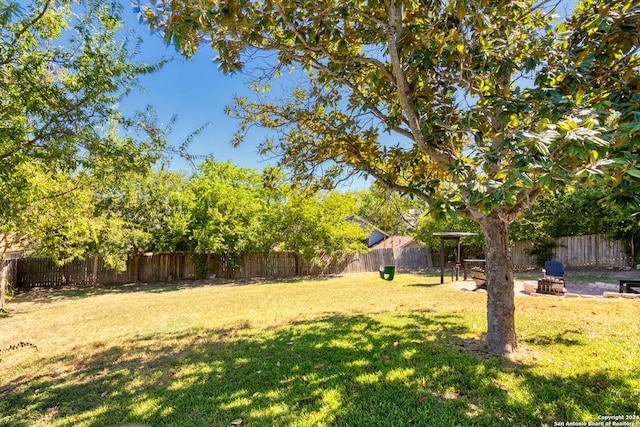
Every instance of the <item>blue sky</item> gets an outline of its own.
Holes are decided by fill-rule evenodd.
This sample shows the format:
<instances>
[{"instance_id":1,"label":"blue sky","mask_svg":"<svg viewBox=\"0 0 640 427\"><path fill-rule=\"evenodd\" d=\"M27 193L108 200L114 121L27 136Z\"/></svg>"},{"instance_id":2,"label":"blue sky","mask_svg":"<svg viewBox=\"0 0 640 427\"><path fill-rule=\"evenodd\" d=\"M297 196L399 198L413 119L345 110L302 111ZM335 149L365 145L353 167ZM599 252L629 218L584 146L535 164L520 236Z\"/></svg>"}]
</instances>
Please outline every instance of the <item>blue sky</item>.
<instances>
[{"instance_id":1,"label":"blue sky","mask_svg":"<svg viewBox=\"0 0 640 427\"><path fill-rule=\"evenodd\" d=\"M163 123L169 123L173 115L178 116L169 140L172 145L179 145L196 129L210 121L210 125L196 137L189 150L192 154L203 155L211 154L217 159L223 161L229 160L238 166L254 168L260 170L269 164L256 153L256 145L262 140L263 134L254 131L251 138L235 149L229 142L237 126L236 120L224 114L224 107L232 102L233 97L237 95L250 95L246 77L240 74L232 76L224 75L212 61L216 53L206 46L199 50L192 60L185 59L171 46L166 46L160 36L150 33L146 26L137 22L137 17L128 2L123 1L126 30L133 29L143 40L140 54L137 59L152 64L163 58L175 58L166 65L159 72L141 77L141 84L146 90L136 90L126 99L120 103L121 109L128 114L144 109L148 104L152 106ZM189 170L189 164L179 158L172 161L172 168Z\"/></svg>"},{"instance_id":2,"label":"blue sky","mask_svg":"<svg viewBox=\"0 0 640 427\"><path fill-rule=\"evenodd\" d=\"M237 147L233 147L230 142L238 124L237 120L230 117L224 112L225 106L232 104L234 95L252 97L253 93L248 87L249 79L243 74L224 75L213 61L217 54L208 46L202 46L191 60L185 59L171 46L167 46L159 35L151 33L145 25L140 23L129 2L121 0L124 7L125 30L134 30L143 41L140 54L136 60L154 64L163 58L174 58L158 72L141 77L140 82L145 90L136 90L119 104L124 114L131 114L149 105L153 107L161 121L167 124L175 114L177 118L169 143L177 147L195 130L206 123L210 123L194 140L190 145L189 152L196 155L210 155L220 161L229 161L238 166L251 168L261 171L269 164L275 164L277 160L262 158L257 152L257 147L267 135L267 131L261 131L257 128L251 129L244 143ZM341 184L339 189L346 190L367 189L373 182L372 178L356 177ZM171 164L171 169L191 172L191 164L176 155ZM278 79L284 87L293 85L285 76Z\"/></svg>"}]
</instances>

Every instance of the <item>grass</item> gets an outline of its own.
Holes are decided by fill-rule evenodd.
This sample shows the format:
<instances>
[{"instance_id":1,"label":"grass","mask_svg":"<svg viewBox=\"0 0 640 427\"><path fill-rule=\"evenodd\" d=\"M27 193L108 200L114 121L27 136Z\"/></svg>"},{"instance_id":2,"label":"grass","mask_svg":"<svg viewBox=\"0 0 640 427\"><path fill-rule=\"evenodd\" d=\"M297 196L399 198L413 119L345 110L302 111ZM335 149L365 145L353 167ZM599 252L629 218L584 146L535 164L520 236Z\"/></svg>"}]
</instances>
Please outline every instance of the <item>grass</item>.
<instances>
[{"instance_id":1,"label":"grass","mask_svg":"<svg viewBox=\"0 0 640 427\"><path fill-rule=\"evenodd\" d=\"M440 277L402 274L390 283L368 275L321 280L210 287L199 283L44 292L16 296L9 305L11 316L0 319L0 426L112 426L135 422L150 426L228 426L241 421L241 426L410 426L537 426L565 422L597 421L599 415L640 416L640 305L637 301L517 297L516 323L523 350L513 360L489 356L480 350L486 323L486 294L461 291L438 283Z\"/></svg>"}]
</instances>

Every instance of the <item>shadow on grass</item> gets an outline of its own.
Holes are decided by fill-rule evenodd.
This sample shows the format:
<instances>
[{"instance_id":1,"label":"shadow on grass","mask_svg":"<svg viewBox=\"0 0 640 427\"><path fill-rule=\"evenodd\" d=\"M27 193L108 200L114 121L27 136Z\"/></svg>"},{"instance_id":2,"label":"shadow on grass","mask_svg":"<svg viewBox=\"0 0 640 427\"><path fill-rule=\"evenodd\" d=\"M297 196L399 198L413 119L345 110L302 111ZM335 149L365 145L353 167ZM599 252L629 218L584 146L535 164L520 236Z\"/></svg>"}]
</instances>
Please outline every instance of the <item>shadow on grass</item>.
<instances>
[{"instance_id":1,"label":"shadow on grass","mask_svg":"<svg viewBox=\"0 0 640 427\"><path fill-rule=\"evenodd\" d=\"M580 336L582 331L576 330L565 330L565 331L553 334L549 334L544 331L539 332L535 337L526 338L521 341L533 344L545 346L560 344L567 347L572 346L578 346L583 345L583 340L571 337L574 336Z\"/></svg>"},{"instance_id":2,"label":"shadow on grass","mask_svg":"<svg viewBox=\"0 0 640 427\"><path fill-rule=\"evenodd\" d=\"M175 282L151 282L129 283L121 285L74 285L50 287L40 287L28 289L20 289L15 296L15 302L24 302L47 303L86 298L103 295L116 294L145 293L158 293L173 292L188 289L216 286L236 286L262 284L267 285L272 284L294 282L294 280L242 280L220 279L203 279L201 280L183 280Z\"/></svg>"},{"instance_id":3,"label":"shadow on grass","mask_svg":"<svg viewBox=\"0 0 640 427\"><path fill-rule=\"evenodd\" d=\"M212 286L212 280L195 281L183 281L172 283L161 282L151 283L144 283L116 285L70 285L51 287L39 287L27 289L19 289L14 297L16 302L24 302L47 303L86 298L96 296L111 294L136 293L144 292L159 293L176 291L191 287L195 287Z\"/></svg>"},{"instance_id":4,"label":"shadow on grass","mask_svg":"<svg viewBox=\"0 0 640 427\"><path fill-rule=\"evenodd\" d=\"M405 286L414 287L419 287L428 288L442 286L444 285L438 282L436 283L416 283L407 285Z\"/></svg>"},{"instance_id":5,"label":"shadow on grass","mask_svg":"<svg viewBox=\"0 0 640 427\"><path fill-rule=\"evenodd\" d=\"M303 277L259 279L188 279L172 282L144 282L115 285L70 285L50 287L37 287L26 289L18 289L14 297L16 302L28 302L43 303L58 302L62 300L70 300L110 294L146 293L163 293L196 288L216 286L238 286L262 284L296 283L310 280L321 281L335 279L336 276L327 275L322 277Z\"/></svg>"},{"instance_id":6,"label":"shadow on grass","mask_svg":"<svg viewBox=\"0 0 640 427\"><path fill-rule=\"evenodd\" d=\"M537 375L533 367L518 365L497 357L480 357L464 348L481 348L480 342L468 338L469 332L458 317L436 315L425 311L384 317L372 315L330 316L317 320L292 323L288 327L250 334L248 329L194 330L181 333L138 337L121 345L105 348L98 345L86 349L87 357L69 354L54 360L42 360L44 373L47 365L64 364L74 368L59 376L44 374L33 379L20 378L0 390L0 425L25 426L54 422L59 426L84 425L95 427L135 422L151 426L227 426L240 417L244 426L331 425L362 426L390 426L417 425L538 426L556 421L577 421L587 414L632 414L638 412L638 394L628 377L605 371L565 378ZM632 371L633 381L639 380L640 372Z\"/></svg>"}]
</instances>

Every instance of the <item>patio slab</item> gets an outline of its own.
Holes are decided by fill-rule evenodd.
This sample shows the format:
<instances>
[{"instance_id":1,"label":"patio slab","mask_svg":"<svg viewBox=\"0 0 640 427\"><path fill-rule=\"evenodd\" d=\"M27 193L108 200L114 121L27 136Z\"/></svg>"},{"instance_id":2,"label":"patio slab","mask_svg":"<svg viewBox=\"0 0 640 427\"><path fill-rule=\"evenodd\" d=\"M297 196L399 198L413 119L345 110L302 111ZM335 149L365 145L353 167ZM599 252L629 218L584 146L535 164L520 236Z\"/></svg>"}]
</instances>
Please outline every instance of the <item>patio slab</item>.
<instances>
[{"instance_id":1,"label":"patio slab","mask_svg":"<svg viewBox=\"0 0 640 427\"><path fill-rule=\"evenodd\" d=\"M612 293L608 287L601 286L566 283L565 287L566 291L565 297L580 297L587 298L604 297L606 293ZM543 294L537 294L532 292L535 285L535 281L529 281L515 280L514 287L515 295L520 296L540 296ZM472 291L475 287L475 282L471 280L462 281L450 282L451 286L464 291ZM478 292L487 292L482 290L477 291Z\"/></svg>"}]
</instances>

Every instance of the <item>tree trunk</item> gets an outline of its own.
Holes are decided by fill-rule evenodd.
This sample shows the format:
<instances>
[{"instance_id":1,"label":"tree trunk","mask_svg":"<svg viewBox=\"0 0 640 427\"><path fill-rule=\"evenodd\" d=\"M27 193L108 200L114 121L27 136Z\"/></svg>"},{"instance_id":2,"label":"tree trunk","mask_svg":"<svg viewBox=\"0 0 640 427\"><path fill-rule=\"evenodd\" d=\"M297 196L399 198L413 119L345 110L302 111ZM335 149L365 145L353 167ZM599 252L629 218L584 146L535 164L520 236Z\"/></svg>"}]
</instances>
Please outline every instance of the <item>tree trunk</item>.
<instances>
[{"instance_id":1,"label":"tree trunk","mask_svg":"<svg viewBox=\"0 0 640 427\"><path fill-rule=\"evenodd\" d=\"M487 299L487 332L485 340L488 351L497 354L508 354L514 352L518 346L515 330L515 313L513 263L509 246L509 222L502 218L499 212L494 211L482 220L481 224L486 241L486 253Z\"/></svg>"},{"instance_id":2,"label":"tree trunk","mask_svg":"<svg viewBox=\"0 0 640 427\"><path fill-rule=\"evenodd\" d=\"M7 286L7 272L9 264L5 262L4 258L0 258L0 312L4 311L5 303L5 297Z\"/></svg>"},{"instance_id":3,"label":"tree trunk","mask_svg":"<svg viewBox=\"0 0 640 427\"><path fill-rule=\"evenodd\" d=\"M301 258L296 252L294 255L294 267L296 276L301 276L302 271L302 263Z\"/></svg>"},{"instance_id":4,"label":"tree trunk","mask_svg":"<svg viewBox=\"0 0 640 427\"><path fill-rule=\"evenodd\" d=\"M98 276L98 267L99 257L94 255L93 262L92 268L93 266L92 275L92 284L95 286L97 284Z\"/></svg>"}]
</instances>

